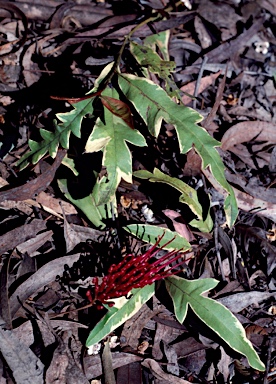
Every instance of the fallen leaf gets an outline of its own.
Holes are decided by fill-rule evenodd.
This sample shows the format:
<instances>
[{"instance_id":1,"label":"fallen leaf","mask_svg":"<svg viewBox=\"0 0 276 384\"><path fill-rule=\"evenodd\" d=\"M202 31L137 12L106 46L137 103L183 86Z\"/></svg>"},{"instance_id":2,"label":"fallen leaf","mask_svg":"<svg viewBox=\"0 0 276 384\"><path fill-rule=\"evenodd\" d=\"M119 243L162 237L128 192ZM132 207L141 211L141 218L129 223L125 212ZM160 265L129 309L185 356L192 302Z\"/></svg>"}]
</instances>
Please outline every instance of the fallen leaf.
<instances>
[{"instance_id":1,"label":"fallen leaf","mask_svg":"<svg viewBox=\"0 0 276 384\"><path fill-rule=\"evenodd\" d=\"M244 309L251 305L255 305L258 306L260 302L264 301L271 297L276 297L276 293L274 292L265 292L255 291L251 291L249 292L245 292L237 293L215 300L227 307L230 311L234 313L238 313L242 311Z\"/></svg>"},{"instance_id":2,"label":"fallen leaf","mask_svg":"<svg viewBox=\"0 0 276 384\"><path fill-rule=\"evenodd\" d=\"M43 384L44 382L43 376L44 368L43 364L35 354L31 350L18 340L18 339L11 331L0 328L0 348L1 354L5 360L13 374L13 377L16 383L25 384Z\"/></svg>"},{"instance_id":3,"label":"fallen leaf","mask_svg":"<svg viewBox=\"0 0 276 384\"><path fill-rule=\"evenodd\" d=\"M51 261L40 268L37 272L32 275L20 285L10 297L10 308L11 316L13 317L21 305L18 299L18 297L22 303L31 295L51 282L54 281L57 275L61 275L64 271L64 265L67 264L70 268L74 262L78 260L81 254L76 254L74 255L61 257Z\"/></svg>"},{"instance_id":4,"label":"fallen leaf","mask_svg":"<svg viewBox=\"0 0 276 384\"><path fill-rule=\"evenodd\" d=\"M69 357L65 350L62 351L59 347L55 349L50 365L47 370L46 373L45 377L45 381L50 384L58 383L61 384L66 384L66 370L68 369L69 363Z\"/></svg>"},{"instance_id":5,"label":"fallen leaf","mask_svg":"<svg viewBox=\"0 0 276 384\"><path fill-rule=\"evenodd\" d=\"M232 186L238 206L238 208L243 210L247 212L254 209L258 209L258 215L266 217L270 219L274 222L276 221L276 204L270 203L258 198L253 197L248 194L241 191L237 189ZM217 182L208 169L203 170L203 172L206 177L209 181L215 188L217 191L225 197L227 196L224 190Z\"/></svg>"},{"instance_id":6,"label":"fallen leaf","mask_svg":"<svg viewBox=\"0 0 276 384\"><path fill-rule=\"evenodd\" d=\"M142 368L140 362L132 362L132 363L122 366L117 369L117 376L116 374L117 379L117 383L121 383L121 384L125 383L138 384L143 384Z\"/></svg>"},{"instance_id":7,"label":"fallen leaf","mask_svg":"<svg viewBox=\"0 0 276 384\"><path fill-rule=\"evenodd\" d=\"M189 242L190 242L196 239L195 238L187 225L182 222L181 221L181 219L182 217L178 212L168 209L161 211L172 221L175 231L178 233L183 237ZM175 220L175 219L179 218L180 220L180 221Z\"/></svg>"},{"instance_id":8,"label":"fallen leaf","mask_svg":"<svg viewBox=\"0 0 276 384\"><path fill-rule=\"evenodd\" d=\"M155 360L151 359L145 359L141 364L145 367L151 370L152 373L157 379L162 380L166 380L171 383L176 384L190 384L190 382L186 380L179 378L178 377L171 374L166 373L162 370L160 366Z\"/></svg>"},{"instance_id":9,"label":"fallen leaf","mask_svg":"<svg viewBox=\"0 0 276 384\"><path fill-rule=\"evenodd\" d=\"M101 357L98 355L94 355L92 356L88 356L84 357L83 361L84 369L86 377L90 380L91 379L99 376L102 374L102 370ZM140 356L138 356L131 354L122 352L118 353L112 352L113 369L115 369L133 362L139 362L144 359Z\"/></svg>"},{"instance_id":10,"label":"fallen leaf","mask_svg":"<svg viewBox=\"0 0 276 384\"><path fill-rule=\"evenodd\" d=\"M235 188L233 188L238 205L239 208L247 212L254 210L252 209L257 209L258 215L264 216L265 217L273 221L274 222L276 222L276 204L271 203L263 200L262 199L253 197L246 193L242 192Z\"/></svg>"},{"instance_id":11,"label":"fallen leaf","mask_svg":"<svg viewBox=\"0 0 276 384\"><path fill-rule=\"evenodd\" d=\"M225 382L226 383L230 374L229 368L231 363L232 363L232 358L228 355L227 355L222 347L220 347L221 358L220 359L217 366L219 370L223 375Z\"/></svg>"},{"instance_id":12,"label":"fallen leaf","mask_svg":"<svg viewBox=\"0 0 276 384\"><path fill-rule=\"evenodd\" d=\"M233 174L227 170L226 169L225 173L227 180L235 185L239 185L245 192L254 197L261 197L262 199L263 200L271 203L276 204L276 198L275 189L273 188L266 188L263 186L261 186L258 179L254 177L251 177L248 181L244 176L237 174Z\"/></svg>"},{"instance_id":13,"label":"fallen leaf","mask_svg":"<svg viewBox=\"0 0 276 384\"><path fill-rule=\"evenodd\" d=\"M139 343L139 340L141 336L143 329L150 319L161 311L156 307L153 311L145 304L133 317L125 322L121 336L126 340L120 344L123 346L129 346L136 350Z\"/></svg>"},{"instance_id":14,"label":"fallen leaf","mask_svg":"<svg viewBox=\"0 0 276 384\"><path fill-rule=\"evenodd\" d=\"M173 345L169 345L169 344L163 341L164 352L166 356L168 364L167 369L168 373L170 373L174 375L179 376L180 371L179 370L177 353L176 352Z\"/></svg>"},{"instance_id":15,"label":"fallen leaf","mask_svg":"<svg viewBox=\"0 0 276 384\"><path fill-rule=\"evenodd\" d=\"M64 236L66 244L66 252L68 253L74 249L76 245L82 242L86 242L89 239L93 241L99 241L99 238L103 236L105 232L94 229L93 228L85 227L73 224L69 224L64 214ZM63 208L63 203L62 206Z\"/></svg>"},{"instance_id":16,"label":"fallen leaf","mask_svg":"<svg viewBox=\"0 0 276 384\"><path fill-rule=\"evenodd\" d=\"M35 237L28 240L24 242L17 246L17 250L22 254L28 253L27 254L32 257L36 255L35 251L48 241L52 240L53 232L54 231L50 230L45 232L44 232L35 236Z\"/></svg>"},{"instance_id":17,"label":"fallen leaf","mask_svg":"<svg viewBox=\"0 0 276 384\"><path fill-rule=\"evenodd\" d=\"M246 142L249 142L254 139L254 141L265 141L269 143L276 143L276 135L275 124L267 122L259 121L245 121L237 124L228 129L221 139L222 149L225 150L232 150L235 145Z\"/></svg>"},{"instance_id":18,"label":"fallen leaf","mask_svg":"<svg viewBox=\"0 0 276 384\"><path fill-rule=\"evenodd\" d=\"M25 241L32 238L36 236L37 233L46 229L46 222L40 219L34 219L31 223L23 225L8 232L0 237L0 252L3 253L14 248Z\"/></svg>"},{"instance_id":19,"label":"fallen leaf","mask_svg":"<svg viewBox=\"0 0 276 384\"><path fill-rule=\"evenodd\" d=\"M60 165L64 156L65 156L66 152L65 150L60 150L57 154L56 158L52 166L43 173L36 178L28 182L24 185L10 189L6 191L0 191L0 202L5 201L3 200L21 201L33 198L34 195L39 193L47 188L50 184L54 178L56 171Z\"/></svg>"},{"instance_id":20,"label":"fallen leaf","mask_svg":"<svg viewBox=\"0 0 276 384\"><path fill-rule=\"evenodd\" d=\"M110 343L110 338L109 336L105 342L104 341L104 346L103 351L101 356L102 360L103 371L105 382L109 384L116 384L116 381L114 372L112 364L112 357L109 341Z\"/></svg>"},{"instance_id":21,"label":"fallen leaf","mask_svg":"<svg viewBox=\"0 0 276 384\"><path fill-rule=\"evenodd\" d=\"M202 78L201 77L199 88L197 94L197 96L202 93L205 89L214 83L214 82L218 77L221 73L221 71L218 72ZM180 88L182 91L191 95L194 95L194 93L197 81L193 81L185 85ZM182 100L183 104L187 105L191 102L191 98L185 94L182 98Z\"/></svg>"},{"instance_id":22,"label":"fallen leaf","mask_svg":"<svg viewBox=\"0 0 276 384\"><path fill-rule=\"evenodd\" d=\"M199 16L196 16L194 22L195 31L196 31L199 40L202 48L204 49L209 48L212 44L212 40L210 36L207 31L206 26L205 28L204 24Z\"/></svg>"}]
</instances>

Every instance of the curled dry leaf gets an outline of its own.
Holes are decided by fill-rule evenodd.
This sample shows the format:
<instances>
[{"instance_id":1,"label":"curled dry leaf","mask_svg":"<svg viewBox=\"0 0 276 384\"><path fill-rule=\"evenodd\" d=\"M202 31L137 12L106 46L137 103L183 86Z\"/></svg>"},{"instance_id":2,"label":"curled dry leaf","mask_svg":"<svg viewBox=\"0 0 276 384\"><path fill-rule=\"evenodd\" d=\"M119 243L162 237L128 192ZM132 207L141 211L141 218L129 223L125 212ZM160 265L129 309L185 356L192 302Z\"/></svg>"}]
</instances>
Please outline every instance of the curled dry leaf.
<instances>
[{"instance_id":1,"label":"curled dry leaf","mask_svg":"<svg viewBox=\"0 0 276 384\"><path fill-rule=\"evenodd\" d=\"M24 54L22 61L23 68L24 68L22 72L27 86L28 87L35 83L40 79L42 72L41 72L38 64L32 60L33 55L39 50L41 54L42 53L43 47L48 41L52 41L53 39L61 34L61 31L56 31L39 40L38 39L32 44L28 47ZM49 46L48 49L49 51Z\"/></svg>"},{"instance_id":2,"label":"curled dry leaf","mask_svg":"<svg viewBox=\"0 0 276 384\"><path fill-rule=\"evenodd\" d=\"M241 143L248 142L254 139L256 141L266 141L269 143L276 143L276 135L275 124L261 121L245 121L237 124L233 126L229 129L227 131L222 138L221 142L223 150L227 150L231 149L236 145Z\"/></svg>"}]
</instances>

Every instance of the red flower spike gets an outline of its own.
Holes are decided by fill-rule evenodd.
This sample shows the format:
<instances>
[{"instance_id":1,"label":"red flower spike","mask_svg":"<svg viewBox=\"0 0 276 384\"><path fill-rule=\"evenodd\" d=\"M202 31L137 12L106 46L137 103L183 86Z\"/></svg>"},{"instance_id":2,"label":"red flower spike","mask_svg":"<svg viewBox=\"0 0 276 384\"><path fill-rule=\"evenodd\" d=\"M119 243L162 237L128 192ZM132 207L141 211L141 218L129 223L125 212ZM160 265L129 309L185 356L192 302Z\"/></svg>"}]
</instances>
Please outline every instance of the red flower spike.
<instances>
[{"instance_id":1,"label":"red flower spike","mask_svg":"<svg viewBox=\"0 0 276 384\"><path fill-rule=\"evenodd\" d=\"M143 254L138 256L132 255L128 255L118 264L111 265L106 276L103 277L101 284L98 283L98 278L94 278L92 282L94 285L94 300L98 302L96 303L111 304L106 301L125 296L134 288L141 288L158 280L171 276L181 271L177 268L186 262L183 258L183 253L179 254L179 251L170 251L159 259L155 259L162 236L158 238L157 242ZM159 248L162 249L173 241L173 239ZM92 297L91 293L86 295L91 302ZM173 261L177 264L172 265ZM172 266L168 268L169 264Z\"/></svg>"}]
</instances>

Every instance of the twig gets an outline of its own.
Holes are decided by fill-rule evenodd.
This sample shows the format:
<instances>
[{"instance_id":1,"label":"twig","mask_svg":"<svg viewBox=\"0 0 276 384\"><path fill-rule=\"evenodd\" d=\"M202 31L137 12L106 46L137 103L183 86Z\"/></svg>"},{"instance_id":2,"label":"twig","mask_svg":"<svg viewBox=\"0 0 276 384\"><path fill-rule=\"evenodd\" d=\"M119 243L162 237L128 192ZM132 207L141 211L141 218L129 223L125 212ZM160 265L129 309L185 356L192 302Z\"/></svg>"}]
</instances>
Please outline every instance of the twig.
<instances>
[{"instance_id":1,"label":"twig","mask_svg":"<svg viewBox=\"0 0 276 384\"><path fill-rule=\"evenodd\" d=\"M196 108L197 99L196 98L198 94L199 88L203 73L205 66L208 60L208 57L206 56L205 55L201 64L198 76L195 87L194 94L195 99L193 99L193 109L197 109Z\"/></svg>"},{"instance_id":2,"label":"twig","mask_svg":"<svg viewBox=\"0 0 276 384\"><path fill-rule=\"evenodd\" d=\"M220 248L218 238L218 224L216 220L215 223L214 236L215 244L216 254L218 261L221 272L222 280L224 281L226 280L225 275L223 269L221 258L220 252Z\"/></svg>"}]
</instances>

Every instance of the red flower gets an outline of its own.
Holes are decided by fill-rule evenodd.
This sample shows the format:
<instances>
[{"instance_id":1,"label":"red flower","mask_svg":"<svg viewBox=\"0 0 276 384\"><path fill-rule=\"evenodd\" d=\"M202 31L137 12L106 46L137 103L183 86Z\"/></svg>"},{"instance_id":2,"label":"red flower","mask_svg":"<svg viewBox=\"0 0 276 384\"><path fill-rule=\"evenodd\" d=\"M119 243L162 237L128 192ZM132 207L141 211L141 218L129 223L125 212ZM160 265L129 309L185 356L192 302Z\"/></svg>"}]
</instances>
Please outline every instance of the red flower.
<instances>
[{"instance_id":1,"label":"red flower","mask_svg":"<svg viewBox=\"0 0 276 384\"><path fill-rule=\"evenodd\" d=\"M101 284L99 284L98 277L93 278L92 283L94 284L93 297L90 289L86 294L88 299L92 304L96 301L106 304L108 300L127 295L133 288L141 288L163 278L171 276L180 272L179 266L184 264L187 260L183 259L184 254L176 250L170 251L160 258L156 259L155 257L159 250L157 246L160 242L163 236L158 239L155 245L150 248L143 254L138 256L132 254L125 256L120 263L111 265L106 276L103 277ZM173 241L172 240L159 248L161 249ZM175 265L168 267L171 264L176 261ZM113 304L109 302L108 304Z\"/></svg>"}]
</instances>

